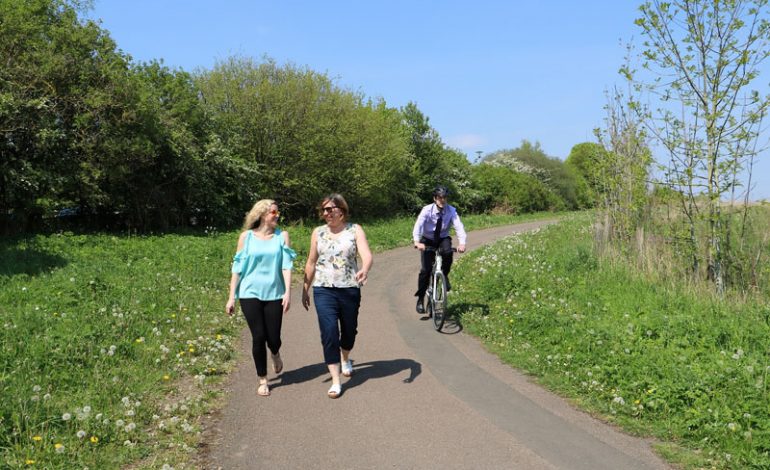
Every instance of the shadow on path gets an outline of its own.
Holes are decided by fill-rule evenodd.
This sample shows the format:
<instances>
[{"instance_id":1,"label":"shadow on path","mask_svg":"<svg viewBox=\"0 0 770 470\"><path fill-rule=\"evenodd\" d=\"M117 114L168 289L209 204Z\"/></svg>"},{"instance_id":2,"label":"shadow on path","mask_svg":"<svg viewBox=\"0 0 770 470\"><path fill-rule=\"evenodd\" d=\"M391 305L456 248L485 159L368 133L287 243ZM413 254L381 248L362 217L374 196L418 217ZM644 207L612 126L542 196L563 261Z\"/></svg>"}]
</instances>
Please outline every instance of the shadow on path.
<instances>
[{"instance_id":1,"label":"shadow on path","mask_svg":"<svg viewBox=\"0 0 770 470\"><path fill-rule=\"evenodd\" d=\"M288 385L304 383L315 379L325 374L328 374L328 367L323 363L318 363L291 370L285 370L277 377L272 379L271 381L279 381L276 383L272 383L270 388L277 388Z\"/></svg>"},{"instance_id":2,"label":"shadow on path","mask_svg":"<svg viewBox=\"0 0 770 470\"><path fill-rule=\"evenodd\" d=\"M411 359L396 359L394 360L374 361L356 364L354 360L354 372L350 379L346 382L344 388L352 388L361 385L371 379L378 379L397 374L406 370L410 371L409 377L403 379L403 383L411 383L421 374L422 368L421 364Z\"/></svg>"},{"instance_id":3,"label":"shadow on path","mask_svg":"<svg viewBox=\"0 0 770 470\"><path fill-rule=\"evenodd\" d=\"M447 317L440 333L441 334L445 334L452 335L460 333L463 329L462 325L458 318L454 314L450 312ZM429 322L431 328L433 328L432 317L426 315L419 318L420 321L425 322Z\"/></svg>"},{"instance_id":4,"label":"shadow on path","mask_svg":"<svg viewBox=\"0 0 770 470\"><path fill-rule=\"evenodd\" d=\"M362 363L354 363L354 374L345 384L346 388L358 386L370 379L376 379L394 375L406 370L410 370L410 375L402 382L411 383L422 372L421 364L410 359L396 359L394 360L374 361ZM275 389L284 386L307 382L328 374L328 368L323 362L302 367L298 369L284 371L277 377L271 380L271 388ZM325 382L329 381L330 377L326 377Z\"/></svg>"}]
</instances>

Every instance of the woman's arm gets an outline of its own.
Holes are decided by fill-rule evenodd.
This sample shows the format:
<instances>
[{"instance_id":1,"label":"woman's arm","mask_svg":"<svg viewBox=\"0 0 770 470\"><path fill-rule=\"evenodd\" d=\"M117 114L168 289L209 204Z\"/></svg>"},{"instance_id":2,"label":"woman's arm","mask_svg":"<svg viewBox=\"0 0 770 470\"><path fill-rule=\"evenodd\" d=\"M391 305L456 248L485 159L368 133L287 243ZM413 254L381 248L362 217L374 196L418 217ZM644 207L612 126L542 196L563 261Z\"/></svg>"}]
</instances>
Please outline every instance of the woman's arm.
<instances>
[{"instance_id":1,"label":"woman's arm","mask_svg":"<svg viewBox=\"0 0 770 470\"><path fill-rule=\"evenodd\" d=\"M226 304L225 310L228 315L232 315L235 309L235 292L240 281L240 273L232 273L230 282L229 291L229 295L228 300ZM244 243L248 232L244 231L239 237L236 250L236 254L243 249Z\"/></svg>"},{"instance_id":2,"label":"woman's arm","mask_svg":"<svg viewBox=\"0 0 770 470\"><path fill-rule=\"evenodd\" d=\"M368 274L373 264L373 257L364 231L360 225L356 225L355 236L357 250L362 260L362 267L356 274L356 281L361 285L365 285L368 279Z\"/></svg>"},{"instance_id":3,"label":"woman's arm","mask_svg":"<svg viewBox=\"0 0 770 470\"><path fill-rule=\"evenodd\" d=\"M291 279L292 269L283 269L282 274L284 282L285 290L282 301L283 311L284 314L288 312L290 308L291 290ZM290 249L290 240L289 235L287 231L282 231L282 235L284 240L284 245Z\"/></svg>"},{"instance_id":4,"label":"woman's arm","mask_svg":"<svg viewBox=\"0 0 770 470\"><path fill-rule=\"evenodd\" d=\"M303 284L302 303L304 308L308 311L310 303L309 290L313 280L314 279L316 263L318 259L317 244L317 229L314 229L311 236L311 240L308 257L305 267Z\"/></svg>"}]
</instances>

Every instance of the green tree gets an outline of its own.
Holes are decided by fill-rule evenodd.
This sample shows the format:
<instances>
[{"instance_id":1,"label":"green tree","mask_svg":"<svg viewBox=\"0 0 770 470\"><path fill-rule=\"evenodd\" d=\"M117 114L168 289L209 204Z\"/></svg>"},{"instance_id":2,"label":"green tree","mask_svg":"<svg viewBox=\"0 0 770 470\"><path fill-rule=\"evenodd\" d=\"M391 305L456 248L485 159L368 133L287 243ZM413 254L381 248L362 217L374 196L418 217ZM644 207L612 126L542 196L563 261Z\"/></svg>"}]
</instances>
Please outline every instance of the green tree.
<instances>
[{"instance_id":1,"label":"green tree","mask_svg":"<svg viewBox=\"0 0 770 470\"><path fill-rule=\"evenodd\" d=\"M414 200L408 209L414 210L432 199L432 191L438 184L448 187L452 194L452 203L465 211L474 208L474 198L470 177L471 165L464 153L448 147L441 139L437 131L430 126L429 118L420 111L415 103L410 102L400 110L409 136L410 150L415 162L416 180L413 186L416 190Z\"/></svg>"},{"instance_id":2,"label":"green tree","mask_svg":"<svg viewBox=\"0 0 770 470\"><path fill-rule=\"evenodd\" d=\"M253 200L264 197L277 198L290 217L314 216L313 208L319 199L331 191L340 192L351 198L351 206L358 214L375 213L377 208L397 204L404 199L402 192L409 193L414 171L400 115L380 101L365 100L362 94L341 89L326 75L289 64L281 66L269 58L260 63L248 58L233 57L216 65L213 70L201 73L196 81L200 89L202 102L220 142L219 147L228 149L227 158L231 168L241 168L232 187L238 189L233 199L235 205L244 208Z\"/></svg>"},{"instance_id":3,"label":"green tree","mask_svg":"<svg viewBox=\"0 0 770 470\"><path fill-rule=\"evenodd\" d=\"M609 97L606 107L607 115L605 119L606 129L597 130L597 136L603 148L603 152L599 152L600 158L592 162L592 178L599 200L603 219L599 225L604 231L601 238L607 241L618 240L628 245L638 229L642 228L645 213L649 208L648 188L649 170L652 163L652 155L647 143L647 136L644 127L637 114L629 111L636 104L632 101L629 105L625 96L616 89Z\"/></svg>"},{"instance_id":4,"label":"green tree","mask_svg":"<svg viewBox=\"0 0 770 470\"><path fill-rule=\"evenodd\" d=\"M636 22L644 36L643 67L653 74L654 80L644 83L652 95L660 98L659 106L649 113L650 125L670 156L667 183L681 194L693 220L704 216L708 224L706 261L708 278L712 280L720 292L724 286L724 262L728 258L729 242L729 218L723 213L722 200L736 195L742 187L747 198L750 189L744 183L744 170L749 169L756 155L761 122L770 104L770 96L750 88L759 74L760 66L770 53L770 26L767 0L680 0L665 2L655 0L642 4L640 17ZM693 202L700 193L706 196L706 205L702 208ZM631 69L624 69L627 75L632 76Z\"/></svg>"},{"instance_id":5,"label":"green tree","mask_svg":"<svg viewBox=\"0 0 770 470\"><path fill-rule=\"evenodd\" d=\"M601 175L600 168L603 161L608 157L605 149L601 144L594 142L585 142L574 145L564 163L574 168L579 175L583 178L588 187L588 196L592 201L591 206L597 197L597 193L601 190L601 183L599 179Z\"/></svg>"},{"instance_id":6,"label":"green tree","mask_svg":"<svg viewBox=\"0 0 770 470\"><path fill-rule=\"evenodd\" d=\"M101 153L87 152L94 158L88 162L100 170L99 189L107 196L110 209L120 211L131 225L144 229L153 227L166 228L185 224L190 216L201 210L207 215L223 209L210 203L223 190L213 185L208 173L211 166L205 161L208 132L207 121L199 103L197 91L189 74L180 70L172 71L158 61L131 66L129 79L124 85L125 103L124 112L107 123L109 137L105 138Z\"/></svg>"},{"instance_id":7,"label":"green tree","mask_svg":"<svg viewBox=\"0 0 770 470\"><path fill-rule=\"evenodd\" d=\"M518 148L502 150L492 153L484 157L483 162L491 165L506 166L518 172L527 174L539 180L562 198L567 209L576 209L586 207L591 197L585 193L587 187L579 181L578 174L557 158L548 157L537 142L533 144L525 139Z\"/></svg>"},{"instance_id":8,"label":"green tree","mask_svg":"<svg viewBox=\"0 0 770 470\"><path fill-rule=\"evenodd\" d=\"M531 175L516 171L506 166L486 164L482 163L473 167L472 173L474 186L480 194L477 204L477 210L485 212L497 212L515 214L551 210L564 210L564 201L549 188L536 178Z\"/></svg>"},{"instance_id":9,"label":"green tree","mask_svg":"<svg viewBox=\"0 0 770 470\"><path fill-rule=\"evenodd\" d=\"M54 0L32 0L23 2L0 0L0 59L4 65L0 69L0 130L3 136L0 141L0 214L18 228L39 217L47 210L84 201L93 204L101 202L99 191L94 191L99 170L89 163L92 156L87 152L98 151L103 140L105 121L122 108L119 98L128 68L128 62L105 31L92 22L78 20L77 4Z\"/></svg>"}]
</instances>

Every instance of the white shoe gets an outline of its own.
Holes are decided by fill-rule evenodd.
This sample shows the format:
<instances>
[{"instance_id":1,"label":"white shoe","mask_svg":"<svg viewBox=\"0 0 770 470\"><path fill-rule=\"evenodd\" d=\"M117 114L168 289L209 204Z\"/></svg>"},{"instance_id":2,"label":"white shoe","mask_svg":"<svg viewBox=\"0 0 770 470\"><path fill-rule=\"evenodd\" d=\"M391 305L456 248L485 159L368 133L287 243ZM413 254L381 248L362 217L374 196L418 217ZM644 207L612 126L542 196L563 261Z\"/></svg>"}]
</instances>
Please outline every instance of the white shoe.
<instances>
[{"instance_id":1,"label":"white shoe","mask_svg":"<svg viewBox=\"0 0 770 470\"><path fill-rule=\"evenodd\" d=\"M350 360L346 360L348 361L342 361L341 364L341 371L342 375L346 377L350 377L352 375L353 371L352 361Z\"/></svg>"},{"instance_id":2,"label":"white shoe","mask_svg":"<svg viewBox=\"0 0 770 470\"><path fill-rule=\"evenodd\" d=\"M327 393L327 397L334 399L338 398L341 394L341 385L339 384L333 384L329 389Z\"/></svg>"}]
</instances>

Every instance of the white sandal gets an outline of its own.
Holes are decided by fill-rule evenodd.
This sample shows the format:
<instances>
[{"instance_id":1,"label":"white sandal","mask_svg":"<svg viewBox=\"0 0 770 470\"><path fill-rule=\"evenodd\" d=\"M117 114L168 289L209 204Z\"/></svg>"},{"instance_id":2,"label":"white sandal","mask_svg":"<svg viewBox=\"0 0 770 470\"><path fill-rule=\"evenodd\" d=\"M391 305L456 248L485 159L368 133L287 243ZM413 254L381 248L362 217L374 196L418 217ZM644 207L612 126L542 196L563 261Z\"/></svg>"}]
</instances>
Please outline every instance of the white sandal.
<instances>
[{"instance_id":1,"label":"white sandal","mask_svg":"<svg viewBox=\"0 0 770 470\"><path fill-rule=\"evenodd\" d=\"M329 389L327 393L328 397L334 399L338 398L341 394L341 385L339 384L333 384Z\"/></svg>"},{"instance_id":2,"label":"white sandal","mask_svg":"<svg viewBox=\"0 0 770 470\"><path fill-rule=\"evenodd\" d=\"M352 375L353 371L353 367L351 359L346 361L342 361L341 364L341 371L342 375L346 377L350 377Z\"/></svg>"}]
</instances>

